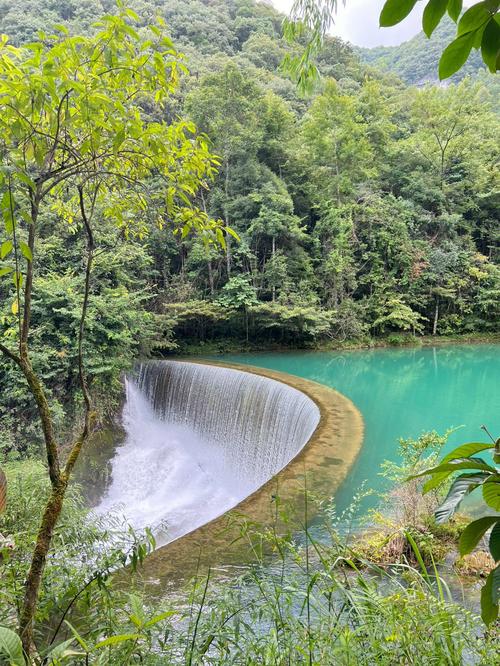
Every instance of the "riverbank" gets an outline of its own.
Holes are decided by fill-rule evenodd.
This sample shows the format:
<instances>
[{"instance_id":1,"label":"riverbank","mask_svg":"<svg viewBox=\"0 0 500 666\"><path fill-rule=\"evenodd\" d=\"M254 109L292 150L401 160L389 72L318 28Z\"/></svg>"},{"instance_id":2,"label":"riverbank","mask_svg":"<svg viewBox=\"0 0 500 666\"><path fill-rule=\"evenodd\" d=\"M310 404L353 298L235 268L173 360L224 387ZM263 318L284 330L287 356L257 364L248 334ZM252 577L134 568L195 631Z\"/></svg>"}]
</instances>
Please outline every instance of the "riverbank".
<instances>
[{"instance_id":1,"label":"riverbank","mask_svg":"<svg viewBox=\"0 0 500 666\"><path fill-rule=\"evenodd\" d=\"M406 347L425 347L470 344L500 344L500 332L497 333L478 333L444 336L419 336L396 334L384 337L369 337L342 341L338 340L328 340L301 345L266 344L262 345L255 342L229 338L195 343L180 341L179 346L167 356L202 356L222 354L293 351L343 351Z\"/></svg>"}]
</instances>

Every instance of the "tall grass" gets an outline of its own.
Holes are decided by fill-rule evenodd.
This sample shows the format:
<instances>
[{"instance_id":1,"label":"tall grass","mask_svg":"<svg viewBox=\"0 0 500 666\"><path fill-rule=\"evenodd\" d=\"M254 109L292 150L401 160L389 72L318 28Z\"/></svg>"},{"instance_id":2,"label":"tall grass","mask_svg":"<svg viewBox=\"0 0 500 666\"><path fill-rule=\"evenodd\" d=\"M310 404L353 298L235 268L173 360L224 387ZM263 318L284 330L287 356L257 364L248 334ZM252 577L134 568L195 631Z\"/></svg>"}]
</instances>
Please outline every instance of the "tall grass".
<instances>
[{"instance_id":1,"label":"tall grass","mask_svg":"<svg viewBox=\"0 0 500 666\"><path fill-rule=\"evenodd\" d=\"M71 523L82 515L69 511L61 526L42 605L36 637L41 663L52 664L127 666L133 664L155 665L274 666L370 666L492 664L497 663L499 643L492 632L483 635L476 615L453 602L435 567L428 572L415 541L412 545L418 569L405 562L385 570L364 560L332 524L332 512L325 511L326 530L332 536L328 544L317 540L308 526L308 495L305 491L302 531L284 530L287 508L275 500L276 524L264 527L242 523L241 534L253 552L253 561L238 578L229 572L200 571L187 590L156 601L141 589L138 582L123 590L123 577L98 576L89 566L79 567L77 559L63 560L65 547L72 553L89 551L78 539L89 538L88 528L75 528ZM4 623L14 629L18 588L14 569L6 562L0 566ZM18 540L19 548L15 556L22 576L22 549L29 546L29 531L37 516L31 516ZM57 576L58 562L65 562L60 571L71 580L71 604L68 609L68 590ZM15 519L22 518L19 503ZM27 511L34 505L26 502Z\"/></svg>"}]
</instances>

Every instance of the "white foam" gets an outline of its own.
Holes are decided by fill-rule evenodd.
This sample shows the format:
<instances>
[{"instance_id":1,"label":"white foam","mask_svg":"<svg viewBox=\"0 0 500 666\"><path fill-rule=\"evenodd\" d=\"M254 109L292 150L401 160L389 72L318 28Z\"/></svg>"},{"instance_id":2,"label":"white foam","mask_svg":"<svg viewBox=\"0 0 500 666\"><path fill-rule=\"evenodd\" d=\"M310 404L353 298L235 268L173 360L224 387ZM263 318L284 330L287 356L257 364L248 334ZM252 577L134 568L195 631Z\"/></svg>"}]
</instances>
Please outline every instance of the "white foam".
<instances>
[{"instance_id":1,"label":"white foam","mask_svg":"<svg viewBox=\"0 0 500 666\"><path fill-rule=\"evenodd\" d=\"M99 505L94 511L100 514L113 513L122 516L135 530L150 527L157 537L159 544L168 542L200 526L229 509L240 501L240 495L235 494L229 483L225 484L220 462L213 450L211 459L207 454L206 447L189 427L166 423L156 416L146 398L134 383L127 381L127 399L123 413L123 423L126 433L125 441L118 449L112 462L111 484Z\"/></svg>"},{"instance_id":2,"label":"white foam","mask_svg":"<svg viewBox=\"0 0 500 666\"><path fill-rule=\"evenodd\" d=\"M126 380L127 398L123 413L123 423L126 433L125 441L117 450L112 461L111 483L95 512L119 514L137 531L150 526L160 545L179 537L221 515L237 504L283 468L307 442L319 421L319 409L305 394L282 383L263 377L226 368L172 361L144 363L139 369L137 380Z\"/></svg>"}]
</instances>

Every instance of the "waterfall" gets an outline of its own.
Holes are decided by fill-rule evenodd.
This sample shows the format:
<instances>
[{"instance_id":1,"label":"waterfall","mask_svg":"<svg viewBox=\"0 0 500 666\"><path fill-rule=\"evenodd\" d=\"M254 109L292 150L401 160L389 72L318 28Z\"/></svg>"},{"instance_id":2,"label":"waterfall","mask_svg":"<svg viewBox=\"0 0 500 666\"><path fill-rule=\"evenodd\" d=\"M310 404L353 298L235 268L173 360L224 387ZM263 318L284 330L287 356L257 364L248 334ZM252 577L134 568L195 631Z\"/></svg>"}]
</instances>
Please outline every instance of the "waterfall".
<instances>
[{"instance_id":1,"label":"waterfall","mask_svg":"<svg viewBox=\"0 0 500 666\"><path fill-rule=\"evenodd\" d=\"M97 510L103 512L119 510L135 528L151 527L163 543L173 540L229 510L271 478L292 460L308 441L319 422L319 409L311 399L296 389L269 378L229 368L178 361L156 361L141 364L126 382L127 397L122 418L127 437L113 458L111 484Z\"/></svg>"}]
</instances>

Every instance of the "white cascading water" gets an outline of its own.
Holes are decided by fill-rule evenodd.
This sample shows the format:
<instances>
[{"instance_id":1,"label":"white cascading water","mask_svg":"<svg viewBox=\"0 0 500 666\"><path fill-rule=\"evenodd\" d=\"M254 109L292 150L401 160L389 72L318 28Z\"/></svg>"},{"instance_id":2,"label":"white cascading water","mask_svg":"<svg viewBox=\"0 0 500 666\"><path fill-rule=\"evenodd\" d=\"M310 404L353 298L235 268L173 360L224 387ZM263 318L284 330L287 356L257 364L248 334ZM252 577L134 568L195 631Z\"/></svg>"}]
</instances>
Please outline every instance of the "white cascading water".
<instances>
[{"instance_id":1,"label":"white cascading water","mask_svg":"<svg viewBox=\"0 0 500 666\"><path fill-rule=\"evenodd\" d=\"M99 513L118 512L136 529L151 527L161 545L187 533L229 510L279 472L306 444L319 422L319 410L312 400L298 390L271 379L229 368L176 361L155 361L140 365L134 378L126 380L127 397L123 415L126 439L113 458L111 484L97 509Z\"/></svg>"}]
</instances>

